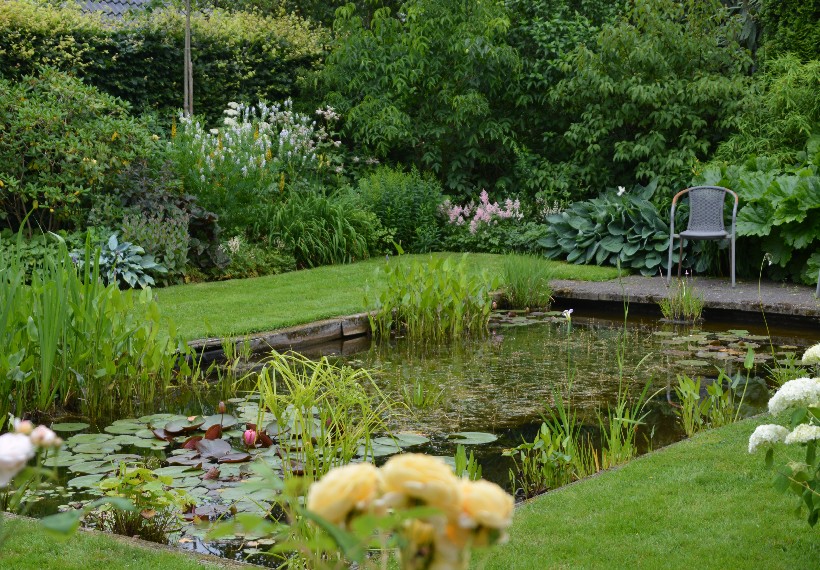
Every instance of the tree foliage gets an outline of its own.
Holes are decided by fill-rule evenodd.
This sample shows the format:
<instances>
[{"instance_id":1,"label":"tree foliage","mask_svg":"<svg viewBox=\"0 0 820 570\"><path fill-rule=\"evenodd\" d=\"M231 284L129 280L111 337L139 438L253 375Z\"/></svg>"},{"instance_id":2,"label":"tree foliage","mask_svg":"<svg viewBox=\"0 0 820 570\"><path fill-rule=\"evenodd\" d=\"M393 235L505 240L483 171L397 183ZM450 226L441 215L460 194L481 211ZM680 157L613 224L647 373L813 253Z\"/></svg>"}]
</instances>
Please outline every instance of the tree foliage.
<instances>
[{"instance_id":1,"label":"tree foliage","mask_svg":"<svg viewBox=\"0 0 820 570\"><path fill-rule=\"evenodd\" d=\"M506 173L505 165L513 160L513 122L510 118L510 98L520 70L520 61L516 51L505 41L510 22L501 6L494 2L443 0L410 0L403 5L399 14L394 14L387 8L377 9L368 25L351 4L338 10L335 25L337 41L316 84L326 101L338 109L345 120L343 134L354 144L379 157L402 161L436 173L447 190L464 193L476 185L495 185Z\"/></svg>"},{"instance_id":2,"label":"tree foliage","mask_svg":"<svg viewBox=\"0 0 820 570\"><path fill-rule=\"evenodd\" d=\"M563 69L569 76L560 82L553 94L556 103L572 120L563 137L571 152L566 165L569 178L582 188L594 191L609 185L636 181L645 183L659 178L661 189L671 189L687 182L694 163L705 158L737 123L737 101L748 87L743 74L749 63L748 53L737 43L736 34L728 24L726 11L716 2L657 0L635 0L625 18L615 24L604 26L595 46L580 45L567 59Z\"/></svg>"}]
</instances>

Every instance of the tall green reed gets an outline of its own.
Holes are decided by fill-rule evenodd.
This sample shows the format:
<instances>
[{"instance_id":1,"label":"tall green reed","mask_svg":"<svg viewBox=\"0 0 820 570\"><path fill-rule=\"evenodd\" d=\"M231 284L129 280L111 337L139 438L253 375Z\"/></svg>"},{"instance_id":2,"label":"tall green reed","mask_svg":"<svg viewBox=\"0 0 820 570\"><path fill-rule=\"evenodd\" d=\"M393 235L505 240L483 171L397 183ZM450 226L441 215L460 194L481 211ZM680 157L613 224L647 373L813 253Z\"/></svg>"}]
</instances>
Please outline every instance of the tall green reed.
<instances>
[{"instance_id":1,"label":"tall green reed","mask_svg":"<svg viewBox=\"0 0 820 570\"><path fill-rule=\"evenodd\" d=\"M467 335L479 336L487 333L492 301L490 295L495 283L484 273L479 275L471 273L467 267L465 254L457 263L448 258L432 257L425 263L402 263L396 260L387 262L380 275L386 283L383 291L375 301L376 312L370 318L371 329L377 338L388 338L392 330L405 335L411 340L422 342L439 342ZM365 302L369 307L372 301L366 297Z\"/></svg>"},{"instance_id":2,"label":"tall green reed","mask_svg":"<svg viewBox=\"0 0 820 570\"><path fill-rule=\"evenodd\" d=\"M99 270L89 241L85 246L83 268L78 271L63 242L56 256L47 255L28 278L18 255L22 238L18 235L18 248L12 248L12 255L0 260L0 392L0 414L51 413L61 408L79 411L91 417L131 405L135 400L150 401L169 386L173 380L187 377L192 371L183 357L188 353L188 345L177 339L174 327L161 322L159 310L149 289L138 291L121 291L114 285L104 286L99 278Z\"/></svg>"},{"instance_id":3,"label":"tall green reed","mask_svg":"<svg viewBox=\"0 0 820 570\"><path fill-rule=\"evenodd\" d=\"M502 268L504 285L504 298L512 308L548 308L552 301L552 290L550 282L553 273L547 260L533 255L509 255L504 257Z\"/></svg>"},{"instance_id":4,"label":"tall green reed","mask_svg":"<svg viewBox=\"0 0 820 570\"><path fill-rule=\"evenodd\" d=\"M312 480L318 479L332 468L349 463L357 456L367 456L372 449L372 440L374 433L385 429L383 418L398 411L398 406L380 391L367 370L335 365L325 357L315 361L296 353L281 354L273 351L258 374L255 391L259 393L259 428L266 427L270 436L277 440L286 476L301 474ZM263 415L268 410L275 420L264 427Z\"/></svg>"}]
</instances>

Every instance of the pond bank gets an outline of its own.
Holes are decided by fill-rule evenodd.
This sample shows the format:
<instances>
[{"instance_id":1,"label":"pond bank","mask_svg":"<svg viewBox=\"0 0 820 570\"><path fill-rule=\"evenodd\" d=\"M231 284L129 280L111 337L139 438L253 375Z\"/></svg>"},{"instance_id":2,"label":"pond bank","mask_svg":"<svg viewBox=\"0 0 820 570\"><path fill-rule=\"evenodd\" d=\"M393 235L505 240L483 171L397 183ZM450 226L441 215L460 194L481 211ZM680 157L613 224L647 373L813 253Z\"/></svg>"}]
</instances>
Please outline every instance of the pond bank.
<instances>
[{"instance_id":1,"label":"pond bank","mask_svg":"<svg viewBox=\"0 0 820 570\"><path fill-rule=\"evenodd\" d=\"M820 300L814 296L815 287L768 281L752 281L738 280L734 289L727 278L696 277L690 280L696 292L702 294L705 302L704 319L733 320L763 324L763 313L769 322L787 323L797 328L820 328ZM574 280L552 280L555 307L560 309L579 306L594 307L598 310L608 309L623 313L623 303L628 299L630 312L634 311L660 315L658 302L667 295L666 279L660 276L648 277L633 275L617 279L598 282L586 282Z\"/></svg>"}]
</instances>

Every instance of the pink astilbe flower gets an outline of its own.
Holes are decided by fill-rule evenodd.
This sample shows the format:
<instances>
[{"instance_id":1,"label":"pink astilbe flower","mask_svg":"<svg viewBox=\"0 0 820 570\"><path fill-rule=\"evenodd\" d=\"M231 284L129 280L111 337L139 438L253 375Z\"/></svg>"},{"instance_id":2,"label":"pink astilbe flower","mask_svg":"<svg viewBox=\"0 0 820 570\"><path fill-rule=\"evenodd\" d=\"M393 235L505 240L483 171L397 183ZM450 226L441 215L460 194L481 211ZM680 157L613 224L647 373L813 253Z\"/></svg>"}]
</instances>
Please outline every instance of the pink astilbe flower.
<instances>
[{"instance_id":1,"label":"pink astilbe flower","mask_svg":"<svg viewBox=\"0 0 820 570\"><path fill-rule=\"evenodd\" d=\"M482 224L490 225L504 219L514 219L519 220L524 216L520 211L520 201L507 198L504 202L504 207L500 206L498 202L491 203L487 191L483 189L479 196L479 204L477 205L473 202L463 205L453 205L447 200L442 206L442 211L448 218L450 223L456 225L463 225L470 216L470 233L475 234Z\"/></svg>"}]
</instances>

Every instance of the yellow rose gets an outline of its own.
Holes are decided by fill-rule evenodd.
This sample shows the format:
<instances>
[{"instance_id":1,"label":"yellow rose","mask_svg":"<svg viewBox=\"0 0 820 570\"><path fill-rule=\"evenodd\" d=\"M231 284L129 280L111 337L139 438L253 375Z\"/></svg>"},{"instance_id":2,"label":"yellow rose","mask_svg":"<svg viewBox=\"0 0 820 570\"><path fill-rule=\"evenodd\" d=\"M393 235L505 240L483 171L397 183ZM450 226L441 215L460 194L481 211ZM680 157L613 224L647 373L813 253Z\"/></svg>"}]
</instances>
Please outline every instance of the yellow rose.
<instances>
[{"instance_id":1,"label":"yellow rose","mask_svg":"<svg viewBox=\"0 0 820 570\"><path fill-rule=\"evenodd\" d=\"M313 483L309 489L306 506L308 510L335 524L345 523L350 515L355 512L368 510L379 495L381 477L378 469L370 463L362 463L343 466L332 470L319 481Z\"/></svg>"},{"instance_id":2,"label":"yellow rose","mask_svg":"<svg viewBox=\"0 0 820 570\"><path fill-rule=\"evenodd\" d=\"M421 454L403 454L391 457L382 468L385 492L399 498L410 499L420 502L426 505L440 509L449 517L456 517L461 500L459 488L459 480L453 473L450 467L441 459Z\"/></svg>"},{"instance_id":3,"label":"yellow rose","mask_svg":"<svg viewBox=\"0 0 820 570\"><path fill-rule=\"evenodd\" d=\"M500 487L493 483L482 480L476 481L460 480L461 504L459 519L459 527L474 529L473 545L484 546L504 541L506 537L505 530L511 525L514 508L514 499Z\"/></svg>"}]
</instances>

